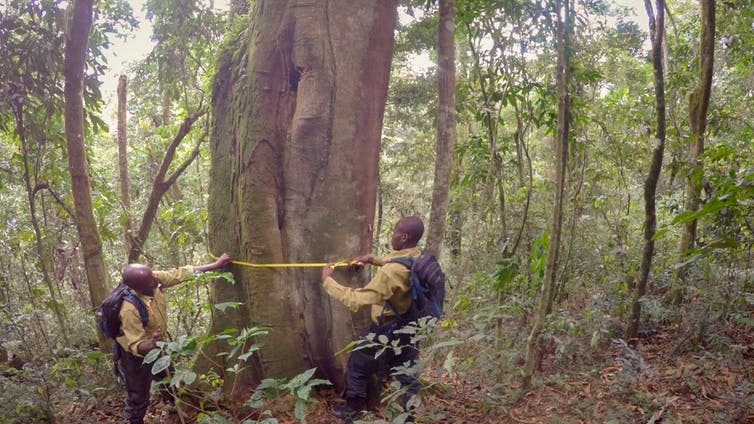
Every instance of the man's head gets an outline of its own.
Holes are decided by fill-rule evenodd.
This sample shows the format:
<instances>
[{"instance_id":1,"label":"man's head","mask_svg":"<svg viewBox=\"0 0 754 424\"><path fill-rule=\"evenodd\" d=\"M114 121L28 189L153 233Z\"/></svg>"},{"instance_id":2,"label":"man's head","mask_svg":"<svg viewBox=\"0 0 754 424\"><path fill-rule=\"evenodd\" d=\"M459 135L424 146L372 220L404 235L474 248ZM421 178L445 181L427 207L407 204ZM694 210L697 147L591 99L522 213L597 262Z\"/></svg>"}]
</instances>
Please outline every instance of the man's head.
<instances>
[{"instance_id":1,"label":"man's head","mask_svg":"<svg viewBox=\"0 0 754 424\"><path fill-rule=\"evenodd\" d=\"M139 293L150 296L154 294L154 289L158 287L159 281L153 275L151 268L142 264L127 264L123 271L122 279L124 284Z\"/></svg>"},{"instance_id":2,"label":"man's head","mask_svg":"<svg viewBox=\"0 0 754 424\"><path fill-rule=\"evenodd\" d=\"M424 225L421 219L416 216L409 216L401 219L397 222L394 228L391 242L393 250L400 250L415 247L423 235L424 229Z\"/></svg>"}]
</instances>

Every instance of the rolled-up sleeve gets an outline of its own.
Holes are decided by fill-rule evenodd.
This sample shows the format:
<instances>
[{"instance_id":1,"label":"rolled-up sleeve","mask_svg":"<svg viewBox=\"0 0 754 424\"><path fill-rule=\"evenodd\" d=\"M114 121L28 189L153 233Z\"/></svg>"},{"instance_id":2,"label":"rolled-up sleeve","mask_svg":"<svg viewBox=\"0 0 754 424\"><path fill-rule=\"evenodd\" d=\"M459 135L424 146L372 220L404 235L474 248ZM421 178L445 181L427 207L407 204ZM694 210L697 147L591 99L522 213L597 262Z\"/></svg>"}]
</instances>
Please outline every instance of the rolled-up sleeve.
<instances>
[{"instance_id":1,"label":"rolled-up sleeve","mask_svg":"<svg viewBox=\"0 0 754 424\"><path fill-rule=\"evenodd\" d=\"M392 297L395 291L399 288L395 282L402 281L393 274L400 269L389 266L382 266L371 281L364 288L352 288L343 286L330 277L326 278L323 284L326 291L329 295L342 303L351 311L356 312L359 308L369 305L380 305Z\"/></svg>"},{"instance_id":2,"label":"rolled-up sleeve","mask_svg":"<svg viewBox=\"0 0 754 424\"><path fill-rule=\"evenodd\" d=\"M193 267L189 266L183 266L185 267L175 268L163 271L153 271L153 276L159 280L163 288L174 286L183 282L190 278L193 274Z\"/></svg>"}]
</instances>

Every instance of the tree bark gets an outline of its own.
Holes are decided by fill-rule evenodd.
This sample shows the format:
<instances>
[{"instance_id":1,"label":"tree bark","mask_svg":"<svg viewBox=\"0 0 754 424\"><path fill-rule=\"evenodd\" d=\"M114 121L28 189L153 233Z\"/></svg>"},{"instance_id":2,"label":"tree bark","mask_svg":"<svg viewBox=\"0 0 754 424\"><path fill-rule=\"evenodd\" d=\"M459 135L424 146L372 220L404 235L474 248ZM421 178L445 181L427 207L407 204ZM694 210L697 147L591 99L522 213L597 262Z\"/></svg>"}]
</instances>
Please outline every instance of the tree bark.
<instances>
[{"instance_id":1,"label":"tree bark","mask_svg":"<svg viewBox=\"0 0 754 424\"><path fill-rule=\"evenodd\" d=\"M557 6L559 20L558 25L557 89L558 93L558 130L555 144L556 152L556 184L550 232L550 239L544 277L532 328L526 342L525 361L522 383L522 388L526 391L530 387L535 365L535 354L539 347L539 335L544 325L547 313L551 308L552 297L558 265L562 223L562 210L566 181L567 161L568 157L569 117L569 110L570 98L568 90L570 75L569 67L572 0L565 0L564 2L558 1Z\"/></svg>"},{"instance_id":2,"label":"tree bark","mask_svg":"<svg viewBox=\"0 0 754 424\"><path fill-rule=\"evenodd\" d=\"M456 127L455 110L455 0L440 0L437 40L438 68L438 100L437 137L435 166L432 199L428 233L427 235L426 250L438 258L441 253L445 232L446 217L448 210L448 197L452 165L452 155L455 142L455 131Z\"/></svg>"},{"instance_id":3,"label":"tree bark","mask_svg":"<svg viewBox=\"0 0 754 424\"><path fill-rule=\"evenodd\" d=\"M127 121L126 115L127 99L127 75L121 75L119 79L119 84L117 89L118 99L117 130L119 176L121 196L121 202L124 215L123 219L124 239L127 247L130 251L132 234L131 223L131 211L130 184L128 160Z\"/></svg>"},{"instance_id":4,"label":"tree bark","mask_svg":"<svg viewBox=\"0 0 754 424\"><path fill-rule=\"evenodd\" d=\"M103 255L101 242L92 206L91 189L84 139L84 112L83 93L84 67L90 30L92 23L92 0L75 0L73 6L73 15L70 30L66 37L64 65L65 84L64 89L65 110L64 114L68 159L76 217L76 224L79 235L88 283L92 307L99 305L109 292L108 275ZM110 347L98 329L99 345L102 350L109 351Z\"/></svg>"},{"instance_id":5,"label":"tree bark","mask_svg":"<svg viewBox=\"0 0 754 424\"><path fill-rule=\"evenodd\" d=\"M703 165L700 158L704 151L704 139L707 123L707 114L710 100L714 61L715 15L715 0L700 0L700 7L701 22L702 28L700 39L699 78L697 85L689 96L690 133L691 145L689 156L690 167L686 182L684 212L696 212L699 208L703 174ZM687 257L693 248L696 238L697 220L693 219L683 225L679 246L680 262L687 262ZM671 301L676 305L681 303L683 296L683 290L688 270L688 263L679 267L675 284L670 293Z\"/></svg>"},{"instance_id":6,"label":"tree bark","mask_svg":"<svg viewBox=\"0 0 754 424\"><path fill-rule=\"evenodd\" d=\"M381 128L388 83L396 17L396 1L377 0L364 1L336 0L323 5L299 0L254 1L245 24L247 38L230 33L226 50L221 52L213 92L209 217L210 247L215 252L226 251L236 258L256 263L337 260L368 252L372 242ZM242 389L265 375L280 377L293 375L315 365L322 377L340 383L346 355L334 356L369 321L365 310L353 315L337 301L332 301L321 287L319 269L276 270L234 267L235 285L213 285L213 302L245 301L244 309L213 316L212 332L233 326L267 325L271 330L253 368L235 388ZM364 284L364 276L338 271L335 277L342 283L354 286ZM207 356L225 347L216 345L206 348ZM199 368L211 365L223 372L217 364L198 364Z\"/></svg>"},{"instance_id":7,"label":"tree bark","mask_svg":"<svg viewBox=\"0 0 754 424\"><path fill-rule=\"evenodd\" d=\"M631 314L628 323L626 334L626 338L634 338L638 336L641 311L641 298L645 295L654 251L654 237L656 229L656 190L662 166L666 133L665 97L664 92L664 63L663 59L664 21L664 0L655 0L656 18L650 0L644 0L645 8L647 12L652 43L652 57L654 72L656 107L656 134L651 165L644 186L645 217L644 224L644 238L641 263L632 295Z\"/></svg>"}]
</instances>

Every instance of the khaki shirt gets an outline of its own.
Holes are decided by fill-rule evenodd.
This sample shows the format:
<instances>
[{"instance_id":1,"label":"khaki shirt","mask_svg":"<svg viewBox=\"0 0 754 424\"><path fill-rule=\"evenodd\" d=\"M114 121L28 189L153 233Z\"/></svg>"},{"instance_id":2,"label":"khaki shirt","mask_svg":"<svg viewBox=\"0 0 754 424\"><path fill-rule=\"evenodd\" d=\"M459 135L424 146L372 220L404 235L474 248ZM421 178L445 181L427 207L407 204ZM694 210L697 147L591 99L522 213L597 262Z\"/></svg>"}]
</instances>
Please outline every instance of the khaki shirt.
<instances>
[{"instance_id":1,"label":"khaki shirt","mask_svg":"<svg viewBox=\"0 0 754 424\"><path fill-rule=\"evenodd\" d=\"M330 277L326 278L323 283L324 288L330 296L343 303L346 307L355 312L362 306L371 305L371 317L373 322L378 323L380 316L390 317L396 315L391 307L385 304L388 299L397 308L399 313L406 313L411 303L408 280L410 270L405 266L399 263L389 262L392 258L403 256L410 256L416 258L420 256L421 250L417 247L396 251L392 251L389 255L373 258L374 265L380 266L379 270L368 284L362 288L352 288L341 285Z\"/></svg>"},{"instance_id":2,"label":"khaki shirt","mask_svg":"<svg viewBox=\"0 0 754 424\"><path fill-rule=\"evenodd\" d=\"M123 349L139 357L143 356L138 353L137 347L141 342L149 340L154 332L166 333L167 319L167 303L161 289L173 286L181 283L188 279L193 273L193 267L188 266L164 271L153 271L154 277L160 280L160 284L152 296L135 293L144 303L148 312L148 325L143 326L138 310L133 304L127 301L123 301L120 311L121 327L124 334L116 339Z\"/></svg>"}]
</instances>

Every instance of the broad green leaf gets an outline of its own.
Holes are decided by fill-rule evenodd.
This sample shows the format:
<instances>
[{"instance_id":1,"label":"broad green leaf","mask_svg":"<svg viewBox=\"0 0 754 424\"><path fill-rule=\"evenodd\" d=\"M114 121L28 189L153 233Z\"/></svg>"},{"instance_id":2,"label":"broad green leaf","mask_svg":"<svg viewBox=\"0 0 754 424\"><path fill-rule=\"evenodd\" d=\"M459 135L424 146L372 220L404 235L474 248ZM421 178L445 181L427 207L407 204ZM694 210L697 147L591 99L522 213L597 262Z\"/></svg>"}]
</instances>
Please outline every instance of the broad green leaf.
<instances>
[{"instance_id":1,"label":"broad green leaf","mask_svg":"<svg viewBox=\"0 0 754 424\"><path fill-rule=\"evenodd\" d=\"M154 362L157 358L161 352L161 350L157 348L150 350L145 356L142 363L146 364Z\"/></svg>"},{"instance_id":2,"label":"broad green leaf","mask_svg":"<svg viewBox=\"0 0 754 424\"><path fill-rule=\"evenodd\" d=\"M166 355L161 357L156 361L154 363L151 369L151 374L155 375L163 371L169 367L171 363L171 357Z\"/></svg>"},{"instance_id":3,"label":"broad green leaf","mask_svg":"<svg viewBox=\"0 0 754 424\"><path fill-rule=\"evenodd\" d=\"M282 387L292 390L302 385L311 378L316 371L316 368L312 368L294 377L286 384Z\"/></svg>"}]
</instances>

